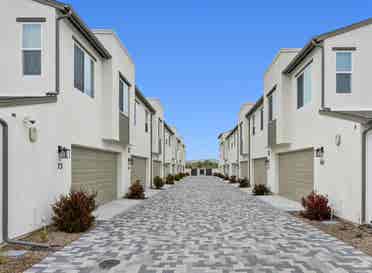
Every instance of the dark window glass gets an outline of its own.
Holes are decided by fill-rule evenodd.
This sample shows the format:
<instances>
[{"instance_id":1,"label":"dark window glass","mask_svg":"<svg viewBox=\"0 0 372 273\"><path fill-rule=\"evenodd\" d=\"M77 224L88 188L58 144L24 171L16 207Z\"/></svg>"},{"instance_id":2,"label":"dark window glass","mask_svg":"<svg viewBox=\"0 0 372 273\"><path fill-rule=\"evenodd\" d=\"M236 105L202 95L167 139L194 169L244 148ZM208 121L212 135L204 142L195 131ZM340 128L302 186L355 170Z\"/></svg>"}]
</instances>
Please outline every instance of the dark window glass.
<instances>
[{"instance_id":1,"label":"dark window glass","mask_svg":"<svg viewBox=\"0 0 372 273\"><path fill-rule=\"evenodd\" d=\"M75 45L74 50L74 87L78 89L83 92L84 92L84 53L79 47Z\"/></svg>"},{"instance_id":2,"label":"dark window glass","mask_svg":"<svg viewBox=\"0 0 372 273\"><path fill-rule=\"evenodd\" d=\"M263 122L264 116L264 114L263 107L260 111L260 129L263 130L264 124L264 120ZM272 111L271 112L272 114Z\"/></svg>"},{"instance_id":3,"label":"dark window glass","mask_svg":"<svg viewBox=\"0 0 372 273\"><path fill-rule=\"evenodd\" d=\"M303 97L304 86L303 83L304 83L303 78L303 74L297 78L297 108L301 108L304 104L302 103L304 102Z\"/></svg>"},{"instance_id":4,"label":"dark window glass","mask_svg":"<svg viewBox=\"0 0 372 273\"><path fill-rule=\"evenodd\" d=\"M122 80L119 80L119 109L122 113L124 110L124 99L123 101L124 93L124 84Z\"/></svg>"},{"instance_id":5,"label":"dark window glass","mask_svg":"<svg viewBox=\"0 0 372 273\"><path fill-rule=\"evenodd\" d=\"M23 74L26 75L41 75L41 50L26 50L28 51L23 51Z\"/></svg>"},{"instance_id":6,"label":"dark window glass","mask_svg":"<svg viewBox=\"0 0 372 273\"><path fill-rule=\"evenodd\" d=\"M349 73L337 73L336 76L336 92L339 93L351 93L351 74Z\"/></svg>"}]
</instances>

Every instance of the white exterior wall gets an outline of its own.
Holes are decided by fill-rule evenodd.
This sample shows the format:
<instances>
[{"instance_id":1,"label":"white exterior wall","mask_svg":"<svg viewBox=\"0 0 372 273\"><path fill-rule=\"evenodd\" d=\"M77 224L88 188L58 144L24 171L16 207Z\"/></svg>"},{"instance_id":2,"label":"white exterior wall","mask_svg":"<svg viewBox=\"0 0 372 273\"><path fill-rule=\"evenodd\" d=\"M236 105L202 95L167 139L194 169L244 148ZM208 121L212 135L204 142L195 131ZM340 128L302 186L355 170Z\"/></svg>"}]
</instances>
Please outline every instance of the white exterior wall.
<instances>
[{"instance_id":1,"label":"white exterior wall","mask_svg":"<svg viewBox=\"0 0 372 273\"><path fill-rule=\"evenodd\" d=\"M63 170L57 169L57 146L62 145L70 149L72 145L77 145L96 149L112 151L118 153L118 197L123 196L128 186L128 151L117 144L109 144L103 141L104 136L117 136L118 128L110 125L111 132L106 125L108 115L104 111L104 96L114 93L110 90L111 86L105 86L103 70L106 64L80 34L66 21L61 21L61 92L56 103L4 108L0 108L0 117L6 120L9 125L9 210L10 220L9 225L10 237L15 237L32 231L41 227L43 217L49 222L51 214L51 205L59 195L68 193L71 187L71 159L63 160ZM55 33L54 32L55 12L53 8L41 5L29 0L20 1L6 1L6 5L1 7L10 18L0 19L3 25L7 25L7 33L12 34L3 41L12 44L4 47L0 54L14 58L19 53L13 52L14 48L19 48L20 40L15 37L21 34L19 25L15 23L16 17L46 17L47 21L43 25L43 45L43 63L54 65L55 61L54 50ZM48 91L54 91L55 86L54 67L43 66L43 76L30 79L19 79L21 72L21 63L8 61L9 64L13 63L15 67L8 66L8 70L12 72L13 78L8 78L1 95L17 95L22 96L43 95ZM73 36L96 57L95 68L95 96L92 98L75 89L73 81L74 43ZM23 124L23 120L27 115L38 122L38 139L35 143L31 143L28 138L28 132ZM134 67L132 80L134 85Z\"/></svg>"},{"instance_id":2,"label":"white exterior wall","mask_svg":"<svg viewBox=\"0 0 372 273\"><path fill-rule=\"evenodd\" d=\"M368 90L370 85L370 73L371 75L370 61L372 57L372 53L370 49L372 46L371 33L372 29L372 25L368 25L358 29L329 38L324 41L325 53L325 73L326 75L325 88L328 92L325 92L325 104L333 110L355 110L357 109L372 110L372 93ZM336 75L335 71L336 63L336 51L332 50L333 47L356 47L356 51L352 51L352 94L336 94Z\"/></svg>"},{"instance_id":3,"label":"white exterior wall","mask_svg":"<svg viewBox=\"0 0 372 273\"><path fill-rule=\"evenodd\" d=\"M282 152L299 150L303 149L324 147L324 165L320 165L320 159L314 156L314 189L320 193L328 195L332 206L336 209L336 215L356 222L360 222L361 211L361 129L359 124L334 118L323 116L318 113L321 106L321 53L320 49L315 49L291 74L291 76L283 79L283 87L276 90L282 93L282 107L283 111L279 111L277 120L281 126L282 141L290 144L279 148L274 148L271 153L268 171L268 184L274 192L278 191L279 176L278 163L278 153ZM311 66L311 81L312 85L311 96L311 101L298 110L297 107L297 80L295 76L310 60L313 60ZM341 136L342 142L340 146L336 145L335 138L339 133ZM328 82L328 76L325 81ZM283 114L283 118L279 117Z\"/></svg>"},{"instance_id":4,"label":"white exterior wall","mask_svg":"<svg viewBox=\"0 0 372 273\"><path fill-rule=\"evenodd\" d=\"M1 46L0 57L3 64L8 64L0 66L1 84L1 95L4 96L36 96L45 95L46 92L55 92L55 62L49 60L55 60L55 22L56 14L55 9L42 5L31 0L2 0L0 3L0 9L2 13L0 20L2 27L5 31L1 40ZM22 23L16 21L16 17L42 17L46 18L46 23L41 23L42 27L42 75L37 77L33 76L23 76L22 67L22 54L21 50L22 44Z\"/></svg>"}]
</instances>

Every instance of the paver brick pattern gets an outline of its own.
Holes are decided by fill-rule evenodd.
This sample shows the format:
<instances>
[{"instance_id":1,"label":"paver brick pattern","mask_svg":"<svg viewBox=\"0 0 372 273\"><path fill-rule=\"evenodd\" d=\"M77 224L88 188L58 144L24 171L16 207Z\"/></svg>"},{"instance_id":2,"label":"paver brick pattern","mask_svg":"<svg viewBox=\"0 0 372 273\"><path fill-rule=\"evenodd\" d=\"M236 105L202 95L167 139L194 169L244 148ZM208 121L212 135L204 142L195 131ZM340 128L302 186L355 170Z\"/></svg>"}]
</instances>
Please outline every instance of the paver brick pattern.
<instances>
[{"instance_id":1,"label":"paver brick pattern","mask_svg":"<svg viewBox=\"0 0 372 273\"><path fill-rule=\"evenodd\" d=\"M334 238L306 224L286 213L278 210L254 197L220 181L212 177L190 177L185 182L158 194L109 221L98 222L97 228L62 250L48 257L39 264L30 269L26 273L93 273L97 272L126 273L247 273L253 272L261 273L319 273L372 273L372 258ZM105 271L99 268L98 263L108 259L119 259L121 264Z\"/></svg>"}]
</instances>

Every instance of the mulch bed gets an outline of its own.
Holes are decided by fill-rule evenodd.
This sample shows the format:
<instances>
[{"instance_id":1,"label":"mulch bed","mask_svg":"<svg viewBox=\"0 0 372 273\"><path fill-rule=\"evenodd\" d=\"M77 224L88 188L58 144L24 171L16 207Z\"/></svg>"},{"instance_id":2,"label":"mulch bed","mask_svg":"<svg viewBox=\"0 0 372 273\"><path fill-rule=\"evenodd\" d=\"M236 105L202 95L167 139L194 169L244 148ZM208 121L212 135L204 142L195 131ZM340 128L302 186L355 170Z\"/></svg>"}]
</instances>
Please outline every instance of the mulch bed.
<instances>
[{"instance_id":1,"label":"mulch bed","mask_svg":"<svg viewBox=\"0 0 372 273\"><path fill-rule=\"evenodd\" d=\"M328 234L333 236L342 241L348 244L353 246L368 255L372 256L372 227L365 225L358 225L348 221L338 218L334 219L335 223L327 223L316 221L312 221L303 217L299 212L290 213L305 222L319 229Z\"/></svg>"},{"instance_id":2,"label":"mulch bed","mask_svg":"<svg viewBox=\"0 0 372 273\"><path fill-rule=\"evenodd\" d=\"M30 234L21 240L27 241L46 244L46 243L52 246L51 248L47 249L36 249L31 247L23 246L7 245L3 246L0 250L1 253L11 250L25 250L29 251L23 256L18 258L1 257L0 262L0 273L22 273L33 265L38 263L50 254L56 251L61 249L65 246L80 238L83 233L66 233L58 231L54 226L48 227L48 242L42 241L42 231L40 230L34 232Z\"/></svg>"}]
</instances>

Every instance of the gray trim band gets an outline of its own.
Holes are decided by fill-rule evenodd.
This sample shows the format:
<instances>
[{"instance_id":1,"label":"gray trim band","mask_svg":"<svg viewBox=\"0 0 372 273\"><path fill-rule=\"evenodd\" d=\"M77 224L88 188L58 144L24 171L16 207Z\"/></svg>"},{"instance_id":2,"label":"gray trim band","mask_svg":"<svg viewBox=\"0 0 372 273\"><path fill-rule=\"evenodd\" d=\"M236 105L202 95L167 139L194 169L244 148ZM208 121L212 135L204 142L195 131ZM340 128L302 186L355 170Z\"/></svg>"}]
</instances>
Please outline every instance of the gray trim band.
<instances>
[{"instance_id":1,"label":"gray trim band","mask_svg":"<svg viewBox=\"0 0 372 273\"><path fill-rule=\"evenodd\" d=\"M9 107L21 106L32 105L41 104L52 103L56 103L57 101L57 96L45 96L43 97L0 97L0 108Z\"/></svg>"},{"instance_id":2,"label":"gray trim band","mask_svg":"<svg viewBox=\"0 0 372 273\"><path fill-rule=\"evenodd\" d=\"M44 17L17 17L16 20L16 22L19 22L24 23L22 22L31 23L39 23L46 22L46 18Z\"/></svg>"},{"instance_id":3,"label":"gray trim band","mask_svg":"<svg viewBox=\"0 0 372 273\"><path fill-rule=\"evenodd\" d=\"M335 51L354 51L358 48L354 47L332 47L332 50Z\"/></svg>"}]
</instances>

